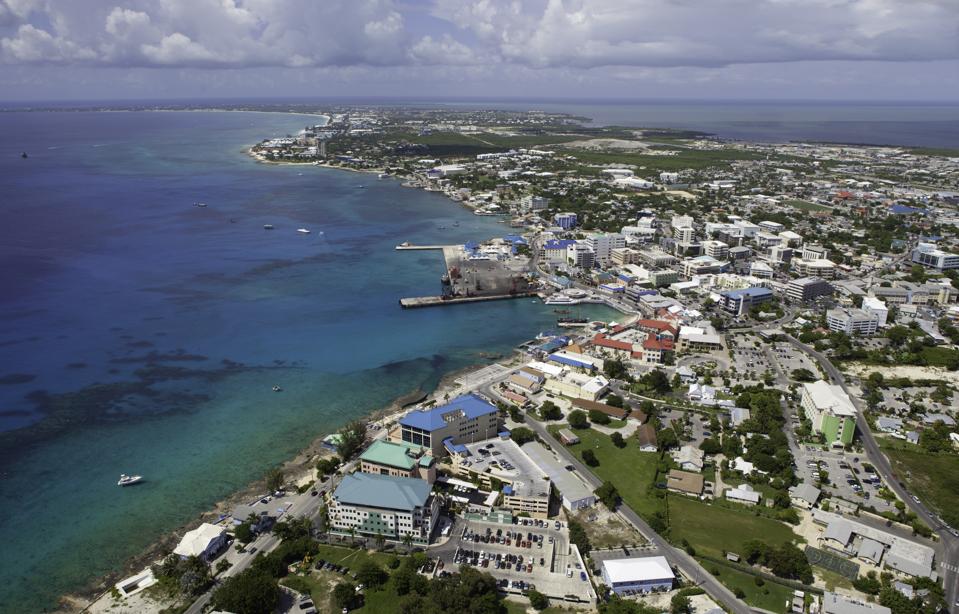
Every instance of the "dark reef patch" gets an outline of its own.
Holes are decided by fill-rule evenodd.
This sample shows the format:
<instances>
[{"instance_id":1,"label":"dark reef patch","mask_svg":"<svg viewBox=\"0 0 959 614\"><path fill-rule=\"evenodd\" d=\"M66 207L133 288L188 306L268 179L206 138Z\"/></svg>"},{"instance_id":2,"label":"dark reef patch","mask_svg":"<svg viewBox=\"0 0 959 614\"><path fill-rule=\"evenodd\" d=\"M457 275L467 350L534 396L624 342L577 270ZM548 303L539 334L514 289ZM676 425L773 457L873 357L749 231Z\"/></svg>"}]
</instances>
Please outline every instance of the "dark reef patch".
<instances>
[{"instance_id":1,"label":"dark reef patch","mask_svg":"<svg viewBox=\"0 0 959 614\"><path fill-rule=\"evenodd\" d=\"M16 385L28 383L36 379L36 374L15 373L0 376L0 385Z\"/></svg>"}]
</instances>

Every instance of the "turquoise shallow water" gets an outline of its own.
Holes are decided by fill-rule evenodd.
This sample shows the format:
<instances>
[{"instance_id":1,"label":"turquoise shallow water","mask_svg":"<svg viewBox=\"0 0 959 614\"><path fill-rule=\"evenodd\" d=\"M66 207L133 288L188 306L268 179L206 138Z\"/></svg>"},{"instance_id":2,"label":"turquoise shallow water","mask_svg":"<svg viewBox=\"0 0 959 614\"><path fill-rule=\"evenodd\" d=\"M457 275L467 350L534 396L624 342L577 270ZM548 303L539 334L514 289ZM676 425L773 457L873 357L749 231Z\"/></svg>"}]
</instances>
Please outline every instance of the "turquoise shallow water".
<instances>
[{"instance_id":1,"label":"turquoise shallow water","mask_svg":"<svg viewBox=\"0 0 959 614\"><path fill-rule=\"evenodd\" d=\"M436 252L400 253L392 248L402 241L438 243L502 236L508 229L489 218L476 217L441 196L403 188L396 181L322 168L260 165L244 154L244 147L266 136L296 132L306 117L249 113L0 113L0 354L0 495L9 503L0 523L0 611L25 612L52 609L58 596L118 567L164 532L183 524L300 450L315 437L417 388L430 389L446 372L487 361L488 353L502 353L554 324L553 309L525 300L411 311L398 308L398 297L438 293L442 257ZM114 485L120 472L145 473L148 483L122 491ZM589 315L615 317L608 309L592 308ZM308 236L294 232L305 225L314 231Z\"/></svg>"}]
</instances>

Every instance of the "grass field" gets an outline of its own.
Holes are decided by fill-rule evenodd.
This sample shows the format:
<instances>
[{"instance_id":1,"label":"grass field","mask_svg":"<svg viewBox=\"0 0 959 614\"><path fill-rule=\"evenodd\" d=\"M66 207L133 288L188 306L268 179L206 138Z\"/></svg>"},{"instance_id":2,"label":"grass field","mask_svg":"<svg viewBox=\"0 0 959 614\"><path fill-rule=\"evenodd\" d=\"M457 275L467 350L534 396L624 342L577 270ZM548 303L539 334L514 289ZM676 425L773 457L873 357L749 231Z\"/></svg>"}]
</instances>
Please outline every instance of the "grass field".
<instances>
[{"instance_id":1,"label":"grass field","mask_svg":"<svg viewBox=\"0 0 959 614\"><path fill-rule=\"evenodd\" d=\"M830 207L808 201L797 199L786 200L785 204L799 210L812 212L831 211Z\"/></svg>"},{"instance_id":2,"label":"grass field","mask_svg":"<svg viewBox=\"0 0 959 614\"><path fill-rule=\"evenodd\" d=\"M707 570L719 570L719 575L715 577L730 590L740 589L745 595L744 600L748 605L768 610L772 612L785 612L786 602L792 599L792 589L765 579L763 586L756 586L755 577L729 566L723 565L709 561L699 560Z\"/></svg>"},{"instance_id":3,"label":"grass field","mask_svg":"<svg viewBox=\"0 0 959 614\"><path fill-rule=\"evenodd\" d=\"M746 541L758 538L773 546L792 541L797 538L788 525L772 519L753 515L747 511L734 510L708 505L702 502L680 495L670 495L668 499L670 531L671 541L678 542L685 538L697 552L719 558L724 558L724 551L740 553Z\"/></svg>"},{"instance_id":4,"label":"grass field","mask_svg":"<svg viewBox=\"0 0 959 614\"><path fill-rule=\"evenodd\" d=\"M959 351L945 347L935 346L923 347L922 355L928 365L948 368L955 361Z\"/></svg>"},{"instance_id":5,"label":"grass field","mask_svg":"<svg viewBox=\"0 0 959 614\"><path fill-rule=\"evenodd\" d=\"M936 510L945 521L952 526L959 526L959 454L929 454L912 445L900 442L880 439L880 445L892 464L900 480L908 484L909 489L922 499L925 504Z\"/></svg>"},{"instance_id":6,"label":"grass field","mask_svg":"<svg viewBox=\"0 0 959 614\"><path fill-rule=\"evenodd\" d=\"M642 516L648 517L664 509L663 500L647 495L648 489L655 479L659 457L657 453L641 452L634 439L628 439L626 447L618 448L613 445L609 436L590 429L576 430L581 442L568 448L581 459L582 452L587 449L592 449L600 464L592 469L601 479L611 481L616 487L626 504ZM554 433L564 426L550 426L550 432Z\"/></svg>"}]
</instances>

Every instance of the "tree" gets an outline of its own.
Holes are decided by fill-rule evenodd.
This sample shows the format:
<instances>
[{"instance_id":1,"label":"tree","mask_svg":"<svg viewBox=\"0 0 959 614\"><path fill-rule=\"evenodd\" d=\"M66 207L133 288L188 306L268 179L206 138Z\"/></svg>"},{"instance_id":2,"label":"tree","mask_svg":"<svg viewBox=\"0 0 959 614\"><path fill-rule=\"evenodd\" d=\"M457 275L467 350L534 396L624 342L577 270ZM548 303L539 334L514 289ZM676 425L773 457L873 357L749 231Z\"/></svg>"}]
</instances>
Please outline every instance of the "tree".
<instances>
[{"instance_id":1,"label":"tree","mask_svg":"<svg viewBox=\"0 0 959 614\"><path fill-rule=\"evenodd\" d=\"M531 429L524 427L515 427L510 433L511 439L519 446L534 440L536 436Z\"/></svg>"},{"instance_id":2,"label":"tree","mask_svg":"<svg viewBox=\"0 0 959 614\"><path fill-rule=\"evenodd\" d=\"M876 572L874 570L869 572L864 576L858 577L852 582L855 589L865 593L875 595L879 594L882 587L881 583L877 576Z\"/></svg>"},{"instance_id":3,"label":"tree","mask_svg":"<svg viewBox=\"0 0 959 614\"><path fill-rule=\"evenodd\" d=\"M350 610L355 608L358 604L359 598L356 592L356 587L351 583L346 582L335 585L332 594L334 602L337 608Z\"/></svg>"},{"instance_id":4,"label":"tree","mask_svg":"<svg viewBox=\"0 0 959 614\"><path fill-rule=\"evenodd\" d=\"M535 590L530 590L527 595L528 598L532 607L537 610L543 610L549 607L549 600L547 596Z\"/></svg>"},{"instance_id":5,"label":"tree","mask_svg":"<svg viewBox=\"0 0 959 614\"><path fill-rule=\"evenodd\" d=\"M625 403L622 397L615 394L611 394L607 396L606 401L605 401L607 405L612 407L621 408L625 407Z\"/></svg>"},{"instance_id":6,"label":"tree","mask_svg":"<svg viewBox=\"0 0 959 614\"><path fill-rule=\"evenodd\" d=\"M285 478L283 470L279 468L274 468L269 471L266 477L267 488L270 492L274 492L280 490L284 484Z\"/></svg>"},{"instance_id":7,"label":"tree","mask_svg":"<svg viewBox=\"0 0 959 614\"><path fill-rule=\"evenodd\" d=\"M589 421L595 424L599 424L604 425L609 424L611 420L608 415L598 410L594 409L590 409L588 413L588 417Z\"/></svg>"},{"instance_id":8,"label":"tree","mask_svg":"<svg viewBox=\"0 0 959 614\"><path fill-rule=\"evenodd\" d=\"M670 610L671 614L691 614L692 610L690 598L680 593L678 593L672 597Z\"/></svg>"},{"instance_id":9,"label":"tree","mask_svg":"<svg viewBox=\"0 0 959 614\"><path fill-rule=\"evenodd\" d=\"M808 369L804 368L799 368L792 370L791 375L792 379L798 382L812 382L817 379L816 375Z\"/></svg>"},{"instance_id":10,"label":"tree","mask_svg":"<svg viewBox=\"0 0 959 614\"><path fill-rule=\"evenodd\" d=\"M619 448L622 448L626 446L626 442L621 433L617 431L611 435L611 440L614 445Z\"/></svg>"},{"instance_id":11,"label":"tree","mask_svg":"<svg viewBox=\"0 0 959 614\"><path fill-rule=\"evenodd\" d=\"M609 481L604 481L600 487L596 489L594 493L600 501L602 501L605 506L612 511L618 506L621 501L621 498L615 486Z\"/></svg>"},{"instance_id":12,"label":"tree","mask_svg":"<svg viewBox=\"0 0 959 614\"><path fill-rule=\"evenodd\" d=\"M337 445L337 451L344 461L349 461L361 450L366 440L366 423L361 420L353 420L348 423L337 432L341 440Z\"/></svg>"},{"instance_id":13,"label":"tree","mask_svg":"<svg viewBox=\"0 0 959 614\"><path fill-rule=\"evenodd\" d=\"M562 413L559 407L555 405L552 401L546 400L540 407L539 411L540 417L544 420L558 420L562 418Z\"/></svg>"},{"instance_id":14,"label":"tree","mask_svg":"<svg viewBox=\"0 0 959 614\"><path fill-rule=\"evenodd\" d=\"M312 522L309 518L305 517L290 517L282 522L278 522L273 526L272 533L277 536L283 541L290 541L298 539L311 537L312 531Z\"/></svg>"},{"instance_id":15,"label":"tree","mask_svg":"<svg viewBox=\"0 0 959 614\"><path fill-rule=\"evenodd\" d=\"M715 437L711 437L703 440L700 446L700 448L705 454L712 455L718 454L722 451L722 447L719 441Z\"/></svg>"},{"instance_id":16,"label":"tree","mask_svg":"<svg viewBox=\"0 0 959 614\"><path fill-rule=\"evenodd\" d=\"M376 588L382 586L388 578L387 573L378 565L371 560L365 560L356 571L356 580L367 587Z\"/></svg>"},{"instance_id":17,"label":"tree","mask_svg":"<svg viewBox=\"0 0 959 614\"><path fill-rule=\"evenodd\" d=\"M570 542L577 546L577 547L584 558L591 550L591 544L583 526L578 521L570 519L568 523L569 535Z\"/></svg>"},{"instance_id":18,"label":"tree","mask_svg":"<svg viewBox=\"0 0 959 614\"><path fill-rule=\"evenodd\" d=\"M606 376L611 379L628 380L630 379L628 369L623 360L619 358L604 360L604 367L603 369Z\"/></svg>"},{"instance_id":19,"label":"tree","mask_svg":"<svg viewBox=\"0 0 959 614\"><path fill-rule=\"evenodd\" d=\"M336 455L331 457L319 460L316 465L316 469L319 477L321 479L326 475L332 474L339 467L340 463L339 459Z\"/></svg>"},{"instance_id":20,"label":"tree","mask_svg":"<svg viewBox=\"0 0 959 614\"><path fill-rule=\"evenodd\" d=\"M567 421L572 428L579 429L589 428L589 423L586 412L579 410L572 410L567 416Z\"/></svg>"},{"instance_id":21,"label":"tree","mask_svg":"<svg viewBox=\"0 0 959 614\"><path fill-rule=\"evenodd\" d=\"M678 446L679 441L674 428L668 427L657 432L657 438L658 446L661 451L665 451Z\"/></svg>"},{"instance_id":22,"label":"tree","mask_svg":"<svg viewBox=\"0 0 959 614\"><path fill-rule=\"evenodd\" d=\"M265 614L273 612L279 603L280 595L280 589L275 579L268 574L252 569L248 569L236 575L229 577L212 595L213 609L232 612L236 614Z\"/></svg>"},{"instance_id":23,"label":"tree","mask_svg":"<svg viewBox=\"0 0 959 614\"><path fill-rule=\"evenodd\" d=\"M887 330L886 335L892 345L898 347L902 345L911 335L909 328L902 326L893 326Z\"/></svg>"},{"instance_id":24,"label":"tree","mask_svg":"<svg viewBox=\"0 0 959 614\"><path fill-rule=\"evenodd\" d=\"M667 376L663 370L657 368L640 377L640 383L648 389L658 393L665 393L671 391L671 385Z\"/></svg>"},{"instance_id":25,"label":"tree","mask_svg":"<svg viewBox=\"0 0 959 614\"><path fill-rule=\"evenodd\" d=\"M599 465L599 461L596 457L592 449L587 449L582 452L582 457L584 462L591 467L595 467Z\"/></svg>"}]
</instances>

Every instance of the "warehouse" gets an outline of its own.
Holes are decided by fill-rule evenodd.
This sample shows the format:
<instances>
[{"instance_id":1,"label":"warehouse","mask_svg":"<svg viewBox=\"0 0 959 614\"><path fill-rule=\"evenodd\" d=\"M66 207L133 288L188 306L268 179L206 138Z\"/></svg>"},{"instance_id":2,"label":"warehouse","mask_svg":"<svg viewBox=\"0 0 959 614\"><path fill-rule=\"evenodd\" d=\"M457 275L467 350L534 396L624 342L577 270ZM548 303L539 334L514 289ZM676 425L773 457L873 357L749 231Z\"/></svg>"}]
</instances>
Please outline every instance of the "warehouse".
<instances>
[{"instance_id":1,"label":"warehouse","mask_svg":"<svg viewBox=\"0 0 959 614\"><path fill-rule=\"evenodd\" d=\"M548 476L553 485L561 494L563 507L570 511L587 508L595 504L596 497L592 490L585 484L572 472L567 470L559 460L538 442L531 442L524 445L521 449L540 470Z\"/></svg>"},{"instance_id":2,"label":"warehouse","mask_svg":"<svg viewBox=\"0 0 959 614\"><path fill-rule=\"evenodd\" d=\"M602 579L617 595L629 591L650 592L671 590L675 575L665 557L657 556L655 557L646 557L606 560L602 562Z\"/></svg>"}]
</instances>

